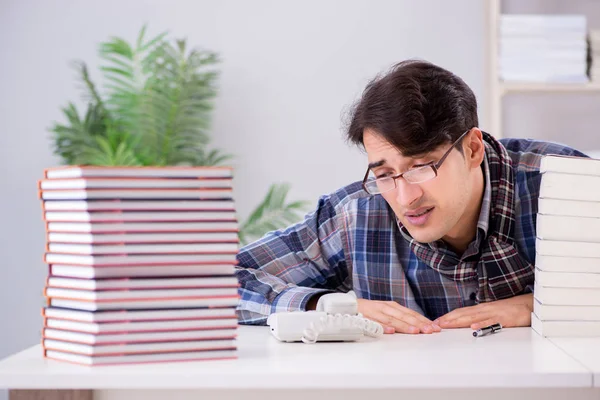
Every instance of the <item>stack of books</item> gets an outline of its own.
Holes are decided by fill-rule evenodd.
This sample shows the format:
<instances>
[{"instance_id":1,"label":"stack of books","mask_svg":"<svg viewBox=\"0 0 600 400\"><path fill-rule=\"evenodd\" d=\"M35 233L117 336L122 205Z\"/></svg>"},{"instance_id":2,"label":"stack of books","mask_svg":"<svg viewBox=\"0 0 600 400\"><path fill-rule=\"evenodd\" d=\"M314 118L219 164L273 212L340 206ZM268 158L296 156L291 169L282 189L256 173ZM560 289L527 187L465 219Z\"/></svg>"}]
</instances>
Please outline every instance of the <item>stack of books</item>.
<instances>
[{"instance_id":1,"label":"stack of books","mask_svg":"<svg viewBox=\"0 0 600 400\"><path fill-rule=\"evenodd\" d=\"M596 82L600 81L600 30L595 30L591 29L589 33L589 70L589 74L591 81Z\"/></svg>"},{"instance_id":2,"label":"stack of books","mask_svg":"<svg viewBox=\"0 0 600 400\"><path fill-rule=\"evenodd\" d=\"M38 183L47 237L45 261L50 269L45 290L48 305L44 309L43 347L45 357L86 365L98 365L236 358L238 283L234 273L238 248L238 225L232 193L232 172L231 168L187 167L90 167L69 166L49 169Z\"/></svg>"},{"instance_id":3,"label":"stack of books","mask_svg":"<svg viewBox=\"0 0 600 400\"><path fill-rule=\"evenodd\" d=\"M559 156L545 156L541 162L540 170L542 174L537 219L536 258L535 266L534 309L532 315L532 328L543 336L554 337L600 336L600 160L596 159Z\"/></svg>"},{"instance_id":4,"label":"stack of books","mask_svg":"<svg viewBox=\"0 0 600 400\"><path fill-rule=\"evenodd\" d=\"M580 82L587 82L587 23L585 15L527 15L508 14L500 16L499 31L499 73L502 81L525 82L559 82L563 83Z\"/></svg>"}]
</instances>

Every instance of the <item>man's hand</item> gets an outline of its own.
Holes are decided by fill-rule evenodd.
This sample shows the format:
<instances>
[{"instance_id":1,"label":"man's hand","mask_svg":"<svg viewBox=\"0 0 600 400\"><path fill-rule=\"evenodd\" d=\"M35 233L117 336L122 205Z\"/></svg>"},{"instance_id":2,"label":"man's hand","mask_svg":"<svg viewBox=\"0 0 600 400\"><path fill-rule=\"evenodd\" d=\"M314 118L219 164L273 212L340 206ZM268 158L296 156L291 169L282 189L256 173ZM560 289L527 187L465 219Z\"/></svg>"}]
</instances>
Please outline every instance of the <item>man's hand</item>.
<instances>
[{"instance_id":1,"label":"man's hand","mask_svg":"<svg viewBox=\"0 0 600 400\"><path fill-rule=\"evenodd\" d=\"M497 323L501 323L503 327L510 327L531 326L531 313L533 309L533 294L526 294L507 299L490 302L468 307L460 308L452 311L434 321L442 328L464 328L469 327L475 330Z\"/></svg>"},{"instance_id":2,"label":"man's hand","mask_svg":"<svg viewBox=\"0 0 600 400\"><path fill-rule=\"evenodd\" d=\"M361 299L357 299L358 303L358 311L366 318L380 323L384 328L384 333L390 334L395 332L412 334L423 333L432 333L441 331L441 328L428 319L416 312L400 305L393 301L380 301Z\"/></svg>"}]
</instances>

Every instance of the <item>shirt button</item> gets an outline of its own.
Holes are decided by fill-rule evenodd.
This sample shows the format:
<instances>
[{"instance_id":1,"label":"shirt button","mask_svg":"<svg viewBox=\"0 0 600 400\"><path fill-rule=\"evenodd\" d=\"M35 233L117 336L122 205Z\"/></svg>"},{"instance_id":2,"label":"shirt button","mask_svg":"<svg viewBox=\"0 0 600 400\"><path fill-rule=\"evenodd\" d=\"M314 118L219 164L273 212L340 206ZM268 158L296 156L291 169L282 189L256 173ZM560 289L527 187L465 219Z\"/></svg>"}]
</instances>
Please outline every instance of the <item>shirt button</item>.
<instances>
[{"instance_id":1,"label":"shirt button","mask_svg":"<svg viewBox=\"0 0 600 400\"><path fill-rule=\"evenodd\" d=\"M470 294L470 300L471 300L475 301L476 299L476 292L475 294L474 292Z\"/></svg>"}]
</instances>

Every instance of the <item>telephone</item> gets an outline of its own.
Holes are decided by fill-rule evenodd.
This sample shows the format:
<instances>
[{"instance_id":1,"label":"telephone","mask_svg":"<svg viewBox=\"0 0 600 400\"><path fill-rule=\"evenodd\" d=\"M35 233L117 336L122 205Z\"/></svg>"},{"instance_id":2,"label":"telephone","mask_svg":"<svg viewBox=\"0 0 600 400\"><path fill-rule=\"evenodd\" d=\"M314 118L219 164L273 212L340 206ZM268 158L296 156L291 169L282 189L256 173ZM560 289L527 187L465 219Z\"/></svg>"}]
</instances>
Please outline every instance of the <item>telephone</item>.
<instances>
[{"instance_id":1,"label":"telephone","mask_svg":"<svg viewBox=\"0 0 600 400\"><path fill-rule=\"evenodd\" d=\"M356 341L365 336L378 337L383 334L383 327L378 323L367 319L358 313L358 305L355 293L351 291L347 293L332 293L324 295L319 299L315 311L298 311L273 313L268 317L267 322L274 337L283 342L295 342L314 343L318 341Z\"/></svg>"}]
</instances>

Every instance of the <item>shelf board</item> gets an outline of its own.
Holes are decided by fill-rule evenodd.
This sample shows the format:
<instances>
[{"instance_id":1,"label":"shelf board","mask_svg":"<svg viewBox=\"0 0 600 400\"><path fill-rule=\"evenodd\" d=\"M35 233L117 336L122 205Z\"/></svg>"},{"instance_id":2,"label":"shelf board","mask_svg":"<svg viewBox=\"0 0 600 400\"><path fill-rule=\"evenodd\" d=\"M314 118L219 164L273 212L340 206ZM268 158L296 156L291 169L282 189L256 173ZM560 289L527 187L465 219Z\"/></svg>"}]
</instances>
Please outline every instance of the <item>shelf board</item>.
<instances>
[{"instance_id":1,"label":"shelf board","mask_svg":"<svg viewBox=\"0 0 600 400\"><path fill-rule=\"evenodd\" d=\"M575 93L580 92L600 92L600 82L572 83L560 83L548 82L550 83L534 82L530 83L524 82L500 82L499 86L501 94L525 92L571 92Z\"/></svg>"}]
</instances>

